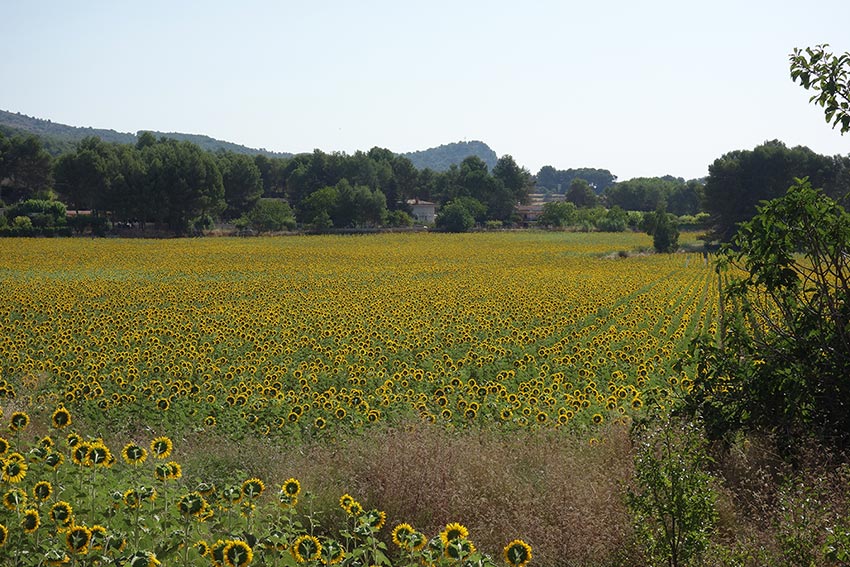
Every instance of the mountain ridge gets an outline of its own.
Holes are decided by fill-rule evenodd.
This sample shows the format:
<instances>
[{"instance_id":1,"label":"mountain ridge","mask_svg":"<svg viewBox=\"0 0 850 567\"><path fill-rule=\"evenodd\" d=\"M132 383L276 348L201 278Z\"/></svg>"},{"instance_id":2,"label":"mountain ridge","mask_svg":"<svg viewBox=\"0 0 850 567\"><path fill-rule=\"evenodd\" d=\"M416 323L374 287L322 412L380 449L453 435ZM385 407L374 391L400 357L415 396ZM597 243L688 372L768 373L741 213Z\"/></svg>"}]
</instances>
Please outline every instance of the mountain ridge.
<instances>
[{"instance_id":1,"label":"mountain ridge","mask_svg":"<svg viewBox=\"0 0 850 567\"><path fill-rule=\"evenodd\" d=\"M264 155L271 158L290 158L297 154L251 148L243 145L213 138L207 135L141 130L135 134L120 132L114 130L72 126L5 110L0 110L0 130L8 135L21 134L32 134L39 137L48 152L56 156L73 150L76 143L89 136L95 136L106 142L126 144L135 144L141 132L150 132L158 138L163 137L180 141L188 141L196 144L205 150L213 152L221 150L250 155ZM459 165L466 157L475 156L483 160L491 170L499 157L486 143L476 140L450 143L424 150L396 154L409 158L417 169L429 168L439 172L446 171L452 165Z\"/></svg>"}]
</instances>

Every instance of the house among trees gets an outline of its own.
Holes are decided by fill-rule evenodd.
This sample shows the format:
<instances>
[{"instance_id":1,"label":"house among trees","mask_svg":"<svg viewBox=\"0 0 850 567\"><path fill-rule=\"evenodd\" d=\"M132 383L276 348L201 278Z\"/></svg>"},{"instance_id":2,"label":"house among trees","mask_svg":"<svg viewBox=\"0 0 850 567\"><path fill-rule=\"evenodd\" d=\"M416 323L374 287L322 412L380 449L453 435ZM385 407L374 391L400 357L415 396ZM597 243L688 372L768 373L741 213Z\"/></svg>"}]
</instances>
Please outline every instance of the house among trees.
<instances>
[{"instance_id":1,"label":"house among trees","mask_svg":"<svg viewBox=\"0 0 850 567\"><path fill-rule=\"evenodd\" d=\"M406 203L411 209L411 214L417 223L428 224L434 223L436 215L436 204L431 202L422 201L417 198L407 200Z\"/></svg>"}]
</instances>

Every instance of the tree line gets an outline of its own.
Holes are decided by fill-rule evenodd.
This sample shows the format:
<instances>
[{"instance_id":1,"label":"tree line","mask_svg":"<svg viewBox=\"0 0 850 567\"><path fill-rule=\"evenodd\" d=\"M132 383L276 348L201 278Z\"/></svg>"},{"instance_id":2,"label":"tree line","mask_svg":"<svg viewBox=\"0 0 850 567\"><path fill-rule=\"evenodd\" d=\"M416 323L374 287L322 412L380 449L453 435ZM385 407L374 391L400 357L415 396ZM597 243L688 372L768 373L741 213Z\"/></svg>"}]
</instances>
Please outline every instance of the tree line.
<instances>
[{"instance_id":1,"label":"tree line","mask_svg":"<svg viewBox=\"0 0 850 567\"><path fill-rule=\"evenodd\" d=\"M471 156L442 172L416 168L408 158L379 147L355 154L314 152L286 158L205 151L195 144L141 133L135 144L107 143L96 137L86 138L72 150L53 159L35 136L6 136L0 131L0 202L12 205L28 200L59 200L71 211L87 211L92 227L104 225L160 228L177 234L198 233L221 221L260 231L302 227L316 230L404 226L413 223L408 200L432 201L438 208L438 227L463 231L476 224L509 226L523 223L516 206L528 202L530 193L563 194L564 198L545 203L538 225L612 231L640 228L643 213L669 212L683 219L701 218L711 230L710 238L727 241L739 223L753 217L759 202L781 196L796 178L806 177L832 197L850 193L850 156L822 156L804 147L789 148L779 141L769 141L751 150L734 150L714 161L705 180L687 180L668 176L619 180L607 170L589 169L558 170L546 165L534 176L508 155L499 158L491 169L480 157ZM14 221L8 206L3 222ZM48 223L49 215L35 220Z\"/></svg>"}]
</instances>

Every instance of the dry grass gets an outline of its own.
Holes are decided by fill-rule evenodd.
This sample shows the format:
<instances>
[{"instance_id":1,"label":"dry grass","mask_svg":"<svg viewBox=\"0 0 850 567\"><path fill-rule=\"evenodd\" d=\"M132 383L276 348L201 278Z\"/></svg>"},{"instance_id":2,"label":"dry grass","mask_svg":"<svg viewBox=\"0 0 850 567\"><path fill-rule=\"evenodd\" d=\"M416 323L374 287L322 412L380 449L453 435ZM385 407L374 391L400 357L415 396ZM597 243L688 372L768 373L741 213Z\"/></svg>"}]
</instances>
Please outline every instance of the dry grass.
<instances>
[{"instance_id":1,"label":"dry grass","mask_svg":"<svg viewBox=\"0 0 850 567\"><path fill-rule=\"evenodd\" d=\"M518 537L532 544L536 565L620 565L632 549L629 519L623 498L624 487L631 475L631 448L626 427L612 425L598 443L591 444L586 436L548 431L528 431L507 435L497 431L450 431L417 423L401 427L374 429L364 435L329 444L286 448L255 440L234 444L204 436L188 439L191 450L185 454L186 470L206 475L252 475L276 483L294 475L316 496L315 506L323 512L323 522L332 528L339 497L347 491L369 508L376 507L387 512L389 528L404 521L433 536L449 522L459 521L469 528L472 540L481 550L498 557L504 545Z\"/></svg>"}]
</instances>

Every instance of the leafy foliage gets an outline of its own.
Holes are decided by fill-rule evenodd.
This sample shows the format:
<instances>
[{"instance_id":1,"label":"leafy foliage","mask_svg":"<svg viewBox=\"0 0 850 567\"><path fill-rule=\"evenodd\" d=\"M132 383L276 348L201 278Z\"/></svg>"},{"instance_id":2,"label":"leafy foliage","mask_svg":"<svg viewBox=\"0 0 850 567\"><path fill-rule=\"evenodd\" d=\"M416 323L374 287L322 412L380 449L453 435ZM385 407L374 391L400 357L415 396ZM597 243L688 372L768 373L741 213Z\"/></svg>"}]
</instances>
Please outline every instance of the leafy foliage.
<instances>
[{"instance_id":1,"label":"leafy foliage","mask_svg":"<svg viewBox=\"0 0 850 567\"><path fill-rule=\"evenodd\" d=\"M850 441L850 381L850 237L850 213L802 178L789 188L785 196L763 204L754 218L743 224L731 244L722 249L724 308L720 340L717 345L706 339L694 345L694 355L699 367L689 403L691 411L701 413L715 436L742 428L763 428L775 432L787 447L793 439L813 433L828 442L846 447Z\"/></svg>"},{"instance_id":2,"label":"leafy foliage","mask_svg":"<svg viewBox=\"0 0 850 567\"><path fill-rule=\"evenodd\" d=\"M651 564L675 567L693 564L706 548L717 518L715 507L716 496L712 488L713 477L705 470L710 461L706 449L706 444L697 426L693 423L669 420L657 424L637 426L638 444L635 460L635 488L629 491L628 504L633 514L634 524L639 539L644 545Z\"/></svg>"},{"instance_id":3,"label":"leafy foliage","mask_svg":"<svg viewBox=\"0 0 850 567\"><path fill-rule=\"evenodd\" d=\"M811 96L810 101L820 105L824 110L826 123L832 123L833 128L838 126L842 135L850 130L850 52L837 55L827 51L828 43L813 47L808 47L804 50L795 48L790 56L791 77L794 82L798 82L807 90L813 89L817 93Z\"/></svg>"}]
</instances>

